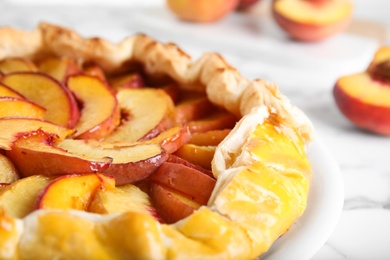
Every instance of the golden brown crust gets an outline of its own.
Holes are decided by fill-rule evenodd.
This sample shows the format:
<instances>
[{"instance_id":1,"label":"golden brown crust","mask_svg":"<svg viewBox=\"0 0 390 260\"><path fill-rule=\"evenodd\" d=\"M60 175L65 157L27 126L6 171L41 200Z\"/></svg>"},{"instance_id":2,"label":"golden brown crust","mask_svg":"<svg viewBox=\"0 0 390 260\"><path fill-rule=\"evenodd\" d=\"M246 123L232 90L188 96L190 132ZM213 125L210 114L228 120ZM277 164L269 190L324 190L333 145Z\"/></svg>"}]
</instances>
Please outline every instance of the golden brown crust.
<instances>
[{"instance_id":1,"label":"golden brown crust","mask_svg":"<svg viewBox=\"0 0 390 260\"><path fill-rule=\"evenodd\" d=\"M129 247L134 254L134 248L124 242L123 247L116 245L102 245L101 241L110 237L120 240L115 232L121 234L122 230L116 226L117 220L130 227L126 232L129 237L140 235L146 225L156 246L144 247L142 254L156 256L153 248L158 248L162 258L214 257L223 258L252 258L266 251L277 237L281 235L303 211L305 207L310 179L310 169L304 153L294 147L303 147L305 143L313 138L312 125L303 112L291 104L275 85L259 79L251 82L244 78L219 55L214 53L207 53L194 61L173 43L161 43L141 34L127 38L116 44L97 38L83 38L74 31L42 22L32 33L8 28L0 28L0 59L13 56L29 57L35 59L48 55L67 56L77 59L81 64L95 62L108 72L114 71L131 62L141 63L148 74L167 75L179 83L182 88L204 90L212 102L223 107L237 115L243 117L223 142L217 148L213 163L213 172L217 179L217 184L207 207L203 207L187 218L171 226L162 225L147 217L130 213L120 216L115 220L115 216L103 218L82 212L81 217L89 228L78 238L88 240L98 249L93 256L111 257L119 259L126 255L124 249ZM52 256L64 257L62 250L66 248L70 253L75 252L68 247L74 246L71 238L65 239L60 243L54 238L64 236L67 230L57 230L40 222L44 218L53 218L53 223L63 218L71 225L80 217L80 213L64 212L58 215L56 211L39 211L28 216L23 220L13 220L15 225L24 226L24 231L8 234L13 240L0 240L0 245L9 242L18 247L19 253L25 253L36 244L44 245L50 243L57 248L51 251ZM283 142L274 144L293 152L286 154L286 163L290 163L290 155L302 160L301 174L295 174L293 178L261 162L264 151L253 145L255 133L264 122L274 123L270 131ZM278 200L272 212L263 211L268 208L257 200L262 194L268 201ZM242 189L241 182L246 184L247 199L238 198L237 189ZM140 225L133 225L125 219L137 219ZM280 184L279 189L271 185L273 178ZM55 240L43 239L43 235L49 233ZM104 236L99 231L106 225ZM272 180L267 184L262 182L268 178ZM0 225L5 217L0 215ZM265 143L272 143L269 139L264 139ZM236 197L230 198L230 194L236 194ZM82 228L75 225L72 229ZM246 211L240 216L240 210ZM247 204L247 208L239 207ZM112 227L117 228L110 233ZM115 250L121 250L122 255ZM296 182L294 178L301 180Z\"/></svg>"}]
</instances>

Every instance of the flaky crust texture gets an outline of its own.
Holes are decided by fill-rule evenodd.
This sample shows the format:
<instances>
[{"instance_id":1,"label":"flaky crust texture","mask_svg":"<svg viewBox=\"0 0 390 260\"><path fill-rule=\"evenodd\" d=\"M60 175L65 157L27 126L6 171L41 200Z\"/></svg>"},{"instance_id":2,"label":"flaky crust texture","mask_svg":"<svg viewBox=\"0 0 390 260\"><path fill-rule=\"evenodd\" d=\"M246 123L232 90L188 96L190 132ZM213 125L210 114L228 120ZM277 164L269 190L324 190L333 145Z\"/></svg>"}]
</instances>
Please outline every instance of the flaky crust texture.
<instances>
[{"instance_id":1,"label":"flaky crust texture","mask_svg":"<svg viewBox=\"0 0 390 260\"><path fill-rule=\"evenodd\" d=\"M195 61L173 43L160 43L145 35L140 34L129 37L118 43L113 43L100 38L84 38L72 30L46 23L41 23L32 31L25 31L7 27L0 28L0 59L11 57L24 57L35 59L49 55L65 56L75 58L81 63L97 63L108 72L117 70L132 62L140 63L147 74L167 75L177 82L184 88L205 91L212 102L223 107L242 118L231 133L217 149L213 164L213 171L217 179L217 184L209 203L208 207L203 207L188 218L169 226L156 223L151 224L149 219L145 219L152 226L151 237L157 241L155 245L139 247L134 255L156 258L235 258L252 258L266 251L285 229L280 227L278 233L268 230L266 223L251 230L252 222L235 215L234 210L224 207L225 200L218 195L235 183L234 181L251 175L253 167L246 167L245 163L256 164L244 151L250 135L255 129L257 124L261 124L267 118L272 118L271 122L277 122L278 129L295 142L308 143L313 137L313 129L309 119L280 92L276 85L260 79L249 81L243 77L219 55L215 53L206 53ZM34 247L43 242L35 237L26 235L26 232L37 233L40 220L47 214L49 218L57 212L40 211L22 220L11 220L0 213L0 224L6 220L15 226L15 239L9 241L10 255L29 255ZM301 177L305 184L305 191L300 193L289 180L296 193L298 203L306 204L310 173L306 173ZM68 213L72 216L94 222L100 227L106 222L113 224L113 216L103 220L96 216L81 217L77 214ZM204 226L213 231L216 238L205 239L206 235L192 229L198 225ZM49 257L70 258L57 252L53 249ZM298 218L305 206L291 215L292 221ZM225 159L231 153L241 154L235 158ZM278 218L274 218L268 222L278 223ZM290 222L280 224L290 226Z\"/></svg>"}]
</instances>

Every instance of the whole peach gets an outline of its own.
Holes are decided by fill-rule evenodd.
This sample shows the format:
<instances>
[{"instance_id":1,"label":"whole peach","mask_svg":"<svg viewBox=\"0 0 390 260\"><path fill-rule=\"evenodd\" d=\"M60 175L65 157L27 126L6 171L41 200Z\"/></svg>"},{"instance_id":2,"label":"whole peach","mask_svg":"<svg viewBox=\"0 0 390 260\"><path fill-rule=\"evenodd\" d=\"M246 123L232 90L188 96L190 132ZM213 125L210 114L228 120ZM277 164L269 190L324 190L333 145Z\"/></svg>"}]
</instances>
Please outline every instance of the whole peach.
<instances>
[{"instance_id":1,"label":"whole peach","mask_svg":"<svg viewBox=\"0 0 390 260\"><path fill-rule=\"evenodd\" d=\"M171 11L178 17L183 20L193 22L214 22L220 19L225 16L236 8L240 0L176 0L167 0L167 4Z\"/></svg>"}]
</instances>

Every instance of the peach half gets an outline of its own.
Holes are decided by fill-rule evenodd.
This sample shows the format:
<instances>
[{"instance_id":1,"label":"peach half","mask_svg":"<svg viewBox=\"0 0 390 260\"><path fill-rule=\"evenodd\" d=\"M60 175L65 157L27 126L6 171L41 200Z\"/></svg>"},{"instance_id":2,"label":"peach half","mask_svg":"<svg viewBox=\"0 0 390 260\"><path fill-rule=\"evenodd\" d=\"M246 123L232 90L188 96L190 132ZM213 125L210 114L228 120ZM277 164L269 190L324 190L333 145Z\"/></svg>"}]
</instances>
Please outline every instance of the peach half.
<instances>
[{"instance_id":1,"label":"peach half","mask_svg":"<svg viewBox=\"0 0 390 260\"><path fill-rule=\"evenodd\" d=\"M272 6L272 14L277 24L289 35L293 38L302 41L319 41L344 30L349 24L352 13L353 7L350 0L274 0Z\"/></svg>"},{"instance_id":2,"label":"peach half","mask_svg":"<svg viewBox=\"0 0 390 260\"><path fill-rule=\"evenodd\" d=\"M390 83L382 82L372 78L369 73L365 72L342 77L336 82L333 92L336 103L341 112L352 122L362 128L377 133L385 135L390 135Z\"/></svg>"},{"instance_id":3,"label":"peach half","mask_svg":"<svg viewBox=\"0 0 390 260\"><path fill-rule=\"evenodd\" d=\"M372 61L367 70L363 72L345 76L338 79L333 90L333 94L337 105L341 112L352 122L356 125L364 129L383 135L390 135L390 51L390 47L381 47L376 53Z\"/></svg>"}]
</instances>

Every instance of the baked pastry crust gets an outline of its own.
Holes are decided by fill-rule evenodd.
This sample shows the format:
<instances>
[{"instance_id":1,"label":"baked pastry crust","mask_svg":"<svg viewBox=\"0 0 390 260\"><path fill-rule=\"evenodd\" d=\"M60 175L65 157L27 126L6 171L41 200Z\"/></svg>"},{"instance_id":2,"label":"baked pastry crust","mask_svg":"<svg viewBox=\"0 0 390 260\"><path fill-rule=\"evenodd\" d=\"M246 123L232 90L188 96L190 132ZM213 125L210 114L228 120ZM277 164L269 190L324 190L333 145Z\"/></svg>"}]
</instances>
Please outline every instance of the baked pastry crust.
<instances>
[{"instance_id":1,"label":"baked pastry crust","mask_svg":"<svg viewBox=\"0 0 390 260\"><path fill-rule=\"evenodd\" d=\"M130 212L117 215L103 216L90 213L73 211L39 210L22 219L13 219L0 210L0 258L78 258L119 259L131 256L150 259L171 258L253 258L265 252L279 236L283 234L303 212L306 206L311 176L310 164L306 158L305 146L314 137L312 125L303 112L289 102L276 86L260 79L251 82L244 78L217 53L206 53L195 61L174 44L158 42L148 36L140 34L127 38L117 44L98 38L84 38L72 30L46 23L42 23L32 32L8 28L0 28L0 59L11 57L24 57L35 59L49 55L75 58L80 64L97 63L108 72L118 70L130 63L140 63L148 75L167 75L176 81L182 88L205 91L210 101L239 116L240 120L231 132L217 148L212 165L213 173L218 181L207 206L201 208L188 217L172 225L161 224L147 215ZM277 137L277 142L261 134L270 131ZM282 153L284 161L279 161L277 153Z\"/></svg>"}]
</instances>

